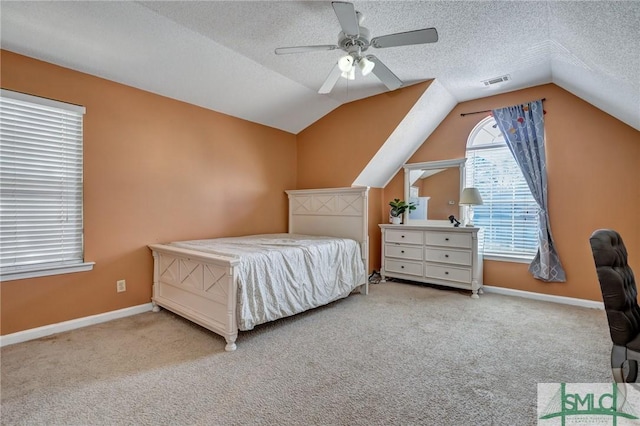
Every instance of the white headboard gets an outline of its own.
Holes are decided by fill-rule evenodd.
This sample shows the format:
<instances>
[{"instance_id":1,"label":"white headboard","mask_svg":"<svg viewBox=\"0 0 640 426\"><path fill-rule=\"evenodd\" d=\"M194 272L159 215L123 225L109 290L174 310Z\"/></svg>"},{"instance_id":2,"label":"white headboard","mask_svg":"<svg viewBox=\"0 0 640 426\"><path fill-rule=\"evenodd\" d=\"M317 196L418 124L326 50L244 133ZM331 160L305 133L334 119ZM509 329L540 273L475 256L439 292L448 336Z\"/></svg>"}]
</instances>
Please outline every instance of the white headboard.
<instances>
[{"instance_id":1,"label":"white headboard","mask_svg":"<svg viewBox=\"0 0 640 426\"><path fill-rule=\"evenodd\" d=\"M356 240L361 244L363 258L367 273L369 272L368 215L368 197L369 187L352 187L346 188L310 189L306 190L287 190L289 201L289 223L288 232L291 233L349 238Z\"/></svg>"}]
</instances>

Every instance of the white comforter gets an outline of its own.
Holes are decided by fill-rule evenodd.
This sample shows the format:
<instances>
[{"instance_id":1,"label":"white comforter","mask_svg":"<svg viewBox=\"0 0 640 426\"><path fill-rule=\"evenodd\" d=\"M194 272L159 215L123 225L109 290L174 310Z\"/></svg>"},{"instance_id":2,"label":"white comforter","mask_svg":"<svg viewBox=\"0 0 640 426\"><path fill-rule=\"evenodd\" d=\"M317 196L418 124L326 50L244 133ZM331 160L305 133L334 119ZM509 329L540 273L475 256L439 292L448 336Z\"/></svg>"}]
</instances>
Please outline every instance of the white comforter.
<instances>
[{"instance_id":1,"label":"white comforter","mask_svg":"<svg viewBox=\"0 0 640 426\"><path fill-rule=\"evenodd\" d=\"M366 274L358 242L348 239L292 234L267 234L251 236L177 242L170 244L178 247L241 259L238 271L238 329L243 330L250 330L256 325L298 313L346 297L356 287L366 282Z\"/></svg>"}]
</instances>

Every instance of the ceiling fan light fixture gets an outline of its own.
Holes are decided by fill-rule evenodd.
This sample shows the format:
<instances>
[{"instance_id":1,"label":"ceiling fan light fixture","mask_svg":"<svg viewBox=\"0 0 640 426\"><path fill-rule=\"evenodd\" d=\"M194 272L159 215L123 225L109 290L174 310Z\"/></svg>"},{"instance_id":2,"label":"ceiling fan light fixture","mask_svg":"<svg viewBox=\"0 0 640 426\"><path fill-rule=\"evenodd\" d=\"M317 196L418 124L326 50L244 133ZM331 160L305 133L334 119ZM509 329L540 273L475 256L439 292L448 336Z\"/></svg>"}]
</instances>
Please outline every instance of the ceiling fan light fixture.
<instances>
[{"instance_id":1,"label":"ceiling fan light fixture","mask_svg":"<svg viewBox=\"0 0 640 426\"><path fill-rule=\"evenodd\" d=\"M343 71L341 75L344 78L348 80L355 80L355 67L353 67L348 71Z\"/></svg>"},{"instance_id":2,"label":"ceiling fan light fixture","mask_svg":"<svg viewBox=\"0 0 640 426\"><path fill-rule=\"evenodd\" d=\"M334 65L318 93L323 94L330 93L340 77L350 80L355 80L355 67L360 68L361 76L367 76L375 70L374 75L391 91L401 87L403 83L386 65L373 55L362 55L369 47L378 48L383 48L433 43L438 41L438 31L434 28L427 28L384 35L371 38L369 30L362 26L363 16L360 12L356 11L353 3L342 1L331 1L333 8L340 25L337 43L332 45L318 45L283 47L274 49L277 55L338 49L345 52Z\"/></svg>"},{"instance_id":3,"label":"ceiling fan light fixture","mask_svg":"<svg viewBox=\"0 0 640 426\"><path fill-rule=\"evenodd\" d=\"M367 76L370 72L371 73L375 65L375 63L371 61L369 61L366 57L362 57L358 62L358 65L360 69L363 76Z\"/></svg>"},{"instance_id":4,"label":"ceiling fan light fixture","mask_svg":"<svg viewBox=\"0 0 640 426\"><path fill-rule=\"evenodd\" d=\"M351 71L353 68L353 61L354 61L351 55L345 55L338 60L338 65L340 69L343 73L347 73Z\"/></svg>"}]
</instances>

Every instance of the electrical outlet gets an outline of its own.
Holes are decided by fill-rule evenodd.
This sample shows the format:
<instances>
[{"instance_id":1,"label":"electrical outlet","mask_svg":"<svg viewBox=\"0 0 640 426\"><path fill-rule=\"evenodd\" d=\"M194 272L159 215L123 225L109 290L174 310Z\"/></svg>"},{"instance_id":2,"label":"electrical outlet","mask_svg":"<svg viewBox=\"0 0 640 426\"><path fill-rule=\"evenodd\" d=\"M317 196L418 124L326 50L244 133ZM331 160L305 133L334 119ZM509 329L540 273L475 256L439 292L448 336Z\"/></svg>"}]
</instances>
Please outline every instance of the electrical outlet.
<instances>
[{"instance_id":1,"label":"electrical outlet","mask_svg":"<svg viewBox=\"0 0 640 426\"><path fill-rule=\"evenodd\" d=\"M119 280L116 282L117 292L125 292L126 290L126 281L124 280Z\"/></svg>"}]
</instances>

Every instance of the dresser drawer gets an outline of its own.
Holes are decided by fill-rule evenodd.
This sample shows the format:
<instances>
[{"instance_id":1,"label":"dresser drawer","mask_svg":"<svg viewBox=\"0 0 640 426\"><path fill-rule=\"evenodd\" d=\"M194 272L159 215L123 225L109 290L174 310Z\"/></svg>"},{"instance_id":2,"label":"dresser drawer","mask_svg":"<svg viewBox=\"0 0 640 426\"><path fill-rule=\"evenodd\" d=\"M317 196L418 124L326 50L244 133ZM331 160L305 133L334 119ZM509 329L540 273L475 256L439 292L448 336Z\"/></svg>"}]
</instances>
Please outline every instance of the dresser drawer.
<instances>
[{"instance_id":1,"label":"dresser drawer","mask_svg":"<svg viewBox=\"0 0 640 426\"><path fill-rule=\"evenodd\" d=\"M385 259L385 268L386 272L393 272L410 275L413 275L423 277L423 263L405 261L399 260Z\"/></svg>"},{"instance_id":2,"label":"dresser drawer","mask_svg":"<svg viewBox=\"0 0 640 426\"><path fill-rule=\"evenodd\" d=\"M470 284L472 279L472 273L471 268L463 268L443 266L430 264L426 264L425 275L427 279L432 278L465 283Z\"/></svg>"},{"instance_id":3,"label":"dresser drawer","mask_svg":"<svg viewBox=\"0 0 640 426\"><path fill-rule=\"evenodd\" d=\"M425 231L425 245L433 245L451 247L472 248L472 236L468 233L449 232L433 231Z\"/></svg>"},{"instance_id":4,"label":"dresser drawer","mask_svg":"<svg viewBox=\"0 0 640 426\"><path fill-rule=\"evenodd\" d=\"M387 232L385 232L385 241L388 243L422 244L422 231L404 231L400 229L387 229Z\"/></svg>"},{"instance_id":5,"label":"dresser drawer","mask_svg":"<svg viewBox=\"0 0 640 426\"><path fill-rule=\"evenodd\" d=\"M425 250L425 260L428 261L471 266L472 262L472 254L471 250L461 250L441 248L435 248L427 247Z\"/></svg>"},{"instance_id":6,"label":"dresser drawer","mask_svg":"<svg viewBox=\"0 0 640 426\"><path fill-rule=\"evenodd\" d=\"M390 229L385 232L385 242L399 243L416 244L423 244L423 231Z\"/></svg>"},{"instance_id":7,"label":"dresser drawer","mask_svg":"<svg viewBox=\"0 0 640 426\"><path fill-rule=\"evenodd\" d=\"M407 246L391 244L385 244L385 256L399 258L403 259L418 260L422 261L422 248L413 246Z\"/></svg>"}]
</instances>

